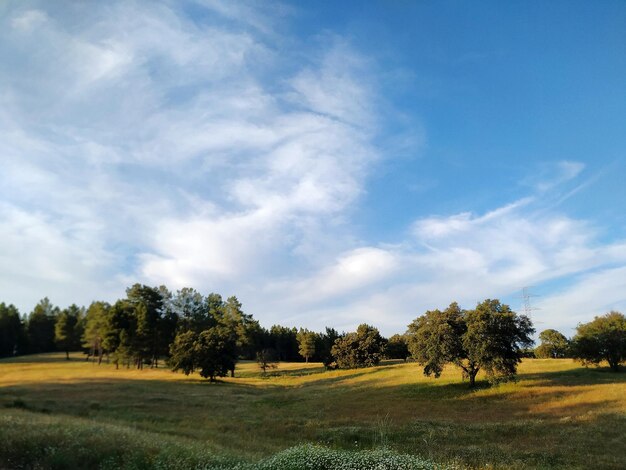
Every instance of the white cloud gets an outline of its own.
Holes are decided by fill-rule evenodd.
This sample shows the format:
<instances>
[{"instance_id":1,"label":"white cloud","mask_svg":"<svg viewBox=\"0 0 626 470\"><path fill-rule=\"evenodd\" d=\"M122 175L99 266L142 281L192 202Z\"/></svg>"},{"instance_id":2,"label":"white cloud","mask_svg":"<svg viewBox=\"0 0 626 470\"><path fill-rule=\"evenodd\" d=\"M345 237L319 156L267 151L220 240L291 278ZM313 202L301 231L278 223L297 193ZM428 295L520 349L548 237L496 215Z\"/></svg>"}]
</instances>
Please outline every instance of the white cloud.
<instances>
[{"instance_id":1,"label":"white cloud","mask_svg":"<svg viewBox=\"0 0 626 470\"><path fill-rule=\"evenodd\" d=\"M578 176L585 168L585 164L581 162L565 161L559 161L558 164L558 168L560 171L559 180L570 180Z\"/></svg>"},{"instance_id":2,"label":"white cloud","mask_svg":"<svg viewBox=\"0 0 626 470\"><path fill-rule=\"evenodd\" d=\"M378 136L386 111L374 78L375 66L341 37L323 36L307 46L281 35L281 23L293 12L279 4L278 12L249 3L206 1L195 4L208 21L198 21L173 2L110 2L97 4L34 2L38 9L12 3L0 23L0 60L12 66L0 69L0 251L3 270L0 281L0 300L15 302L26 311L44 294L59 304L122 296L124 284L137 281L239 295L248 310L265 323L278 322L320 328L326 324L350 329L364 320L382 327L386 334L401 331L419 312L457 300L467 307L486 297L504 297L527 285L585 275L585 283L544 300L555 325L567 324L566 310L595 313L622 302L625 242L603 243L591 224L557 212L546 201L584 171L583 163L566 161L549 164L531 184L531 197L477 215L470 211L419 218L391 246L360 238L352 228L353 210L367 189L367 177L387 158L406 153L403 139L423 145L425 138L420 125L414 135ZM605 300L583 303L584 286L591 286L587 296ZM386 155L374 143L384 140ZM576 308L564 296L579 300Z\"/></svg>"},{"instance_id":3,"label":"white cloud","mask_svg":"<svg viewBox=\"0 0 626 470\"><path fill-rule=\"evenodd\" d=\"M0 226L0 265L5 267L0 274L1 292L5 301L22 305L30 305L39 298L50 294L55 296L55 301L65 304L76 302L87 303L98 296L121 286L116 278L114 268L118 260L103 246L98 244L93 232L98 229L85 224L71 225L66 219L59 224L52 216L37 212L27 211L6 203L0 203L0 218L3 222Z\"/></svg>"},{"instance_id":4,"label":"white cloud","mask_svg":"<svg viewBox=\"0 0 626 470\"><path fill-rule=\"evenodd\" d=\"M365 62L342 40L325 40L306 63L276 82L266 80L268 72L280 73L285 63L276 64L274 50L286 44L269 26L275 20L250 5L235 7L229 3L206 2L208 17L212 11L231 18L229 22L210 21L202 26L169 3L113 3L86 11L74 3L58 9L46 3L37 13L14 6L5 19L21 31L3 29L0 54L16 62L16 68L0 72L0 84L7 85L0 98L5 110L0 117L4 139L0 146L3 165L1 200L27 214L36 212L46 218L46 226L60 245L86 249L74 240L81 227L91 227L85 244L109 253L115 277L157 283L210 285L213 290L267 271L267 263L285 265L322 245L312 239L310 229L330 225L362 192L363 178L378 153L370 142L374 134L373 95L366 78ZM80 283L73 256L51 257L56 271L41 270L42 276L61 277L69 284ZM42 241L30 233L24 236L24 243L42 247ZM18 265L18 253L5 253L7 266ZM283 48L281 62L290 61L288 48ZM45 292L51 286L40 284L31 288ZM91 278L87 272L81 272L80 279ZM261 35L248 30L251 24Z\"/></svg>"},{"instance_id":5,"label":"white cloud","mask_svg":"<svg viewBox=\"0 0 626 470\"><path fill-rule=\"evenodd\" d=\"M362 295L364 289L370 289L378 282L385 280L400 267L400 261L395 253L387 249L368 247L354 249L340 254L333 264L324 267L312 276L297 280L292 279L273 282L265 288L272 295L281 297L282 302L301 308L312 309L317 305L327 303L348 295L352 296L356 293Z\"/></svg>"},{"instance_id":6,"label":"white cloud","mask_svg":"<svg viewBox=\"0 0 626 470\"><path fill-rule=\"evenodd\" d=\"M11 21L12 27L22 32L30 32L34 29L39 27L43 25L48 19L47 15L43 12L39 10L27 10L18 16L14 17Z\"/></svg>"},{"instance_id":7,"label":"white cloud","mask_svg":"<svg viewBox=\"0 0 626 470\"><path fill-rule=\"evenodd\" d=\"M473 217L471 213L466 212L446 217L430 217L418 220L413 225L413 231L418 238L428 240L465 232L473 228L482 226L491 221L496 220L512 212L516 209L532 202L532 198L526 198L521 200L489 212L482 216L478 217Z\"/></svg>"},{"instance_id":8,"label":"white cloud","mask_svg":"<svg viewBox=\"0 0 626 470\"><path fill-rule=\"evenodd\" d=\"M403 330L411 320L428 309L446 307L452 300L469 309L484 298L513 298L512 308L517 309L522 300L514 300L524 286L557 281L565 282L572 276L599 270L602 274L589 274L587 290L574 286L561 296L542 300L539 330L546 327L544 323L563 330L574 326L573 319L586 318L613 305L622 305L624 297L622 273L626 262L625 242L602 244L597 240L595 231L587 223L555 213L546 213L542 205L531 199L524 199L480 215L468 213L421 219L413 224L413 239L404 241L389 251L370 247L360 248L365 252L386 253L390 262L384 270L364 263L357 275L338 268L342 262L337 262L333 268L323 268L314 276L279 285L282 292L295 292L299 305L308 305L310 315L298 317L298 321L309 321L315 327L321 322L341 318L343 328L353 328L362 321L381 325L387 334ZM361 290L350 283L369 276L373 282L363 282ZM576 309L570 307L578 302Z\"/></svg>"},{"instance_id":9,"label":"white cloud","mask_svg":"<svg viewBox=\"0 0 626 470\"><path fill-rule=\"evenodd\" d=\"M342 122L362 126L371 124L374 116L372 105L373 94L362 84L355 86L355 71L366 69L366 64L364 58L354 54L346 44L335 42L328 52L321 59L321 63L300 72L291 80L291 84L296 93L292 96L294 103L299 106L304 105L314 112L336 119Z\"/></svg>"},{"instance_id":10,"label":"white cloud","mask_svg":"<svg viewBox=\"0 0 626 470\"><path fill-rule=\"evenodd\" d=\"M575 334L575 326L579 323L586 323L596 316L602 315L612 310L616 310L626 313L626 266L623 265L619 267L603 269L580 276L577 280L561 290L539 299L536 304L540 309L532 316L543 323L536 325L539 331L549 328L556 328L568 336ZM616 260L625 260L626 250L623 245L616 248Z\"/></svg>"},{"instance_id":11,"label":"white cloud","mask_svg":"<svg viewBox=\"0 0 626 470\"><path fill-rule=\"evenodd\" d=\"M143 262L140 268L142 277L157 283L162 282L177 288L192 285L213 285L225 280L240 279L252 271L277 241L276 228L279 223L276 219L276 214L260 211L231 216L210 216L187 219L160 220L150 245L159 255L148 253L141 255Z\"/></svg>"},{"instance_id":12,"label":"white cloud","mask_svg":"<svg viewBox=\"0 0 626 470\"><path fill-rule=\"evenodd\" d=\"M535 188L540 192L545 192L557 187L565 184L573 180L581 174L585 168L585 164L581 162L565 160L560 161L545 163L533 175L526 178L525 183Z\"/></svg>"},{"instance_id":13,"label":"white cloud","mask_svg":"<svg viewBox=\"0 0 626 470\"><path fill-rule=\"evenodd\" d=\"M195 0L200 4L210 9L231 20L242 21L250 25L260 32L266 35L272 35L276 34L277 20L286 18L294 13L292 9L288 6L280 3L274 3L270 5L265 5L267 8L260 10L248 2L233 2L225 0Z\"/></svg>"}]
</instances>

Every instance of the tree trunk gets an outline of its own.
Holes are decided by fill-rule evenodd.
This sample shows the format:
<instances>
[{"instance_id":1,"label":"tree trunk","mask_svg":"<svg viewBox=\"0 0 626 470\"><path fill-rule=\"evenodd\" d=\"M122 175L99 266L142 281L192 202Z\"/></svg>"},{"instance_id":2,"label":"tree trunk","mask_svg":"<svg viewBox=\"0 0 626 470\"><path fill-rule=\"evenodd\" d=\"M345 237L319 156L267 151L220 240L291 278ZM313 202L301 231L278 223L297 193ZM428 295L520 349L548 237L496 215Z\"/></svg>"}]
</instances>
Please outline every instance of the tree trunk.
<instances>
[{"instance_id":1,"label":"tree trunk","mask_svg":"<svg viewBox=\"0 0 626 470\"><path fill-rule=\"evenodd\" d=\"M67 360L71 359L69 357L69 352L70 351L66 350L66 360Z\"/></svg>"},{"instance_id":2,"label":"tree trunk","mask_svg":"<svg viewBox=\"0 0 626 470\"><path fill-rule=\"evenodd\" d=\"M474 388L475 386L475 381L478 370L473 370L467 373L470 381L470 388Z\"/></svg>"}]
</instances>

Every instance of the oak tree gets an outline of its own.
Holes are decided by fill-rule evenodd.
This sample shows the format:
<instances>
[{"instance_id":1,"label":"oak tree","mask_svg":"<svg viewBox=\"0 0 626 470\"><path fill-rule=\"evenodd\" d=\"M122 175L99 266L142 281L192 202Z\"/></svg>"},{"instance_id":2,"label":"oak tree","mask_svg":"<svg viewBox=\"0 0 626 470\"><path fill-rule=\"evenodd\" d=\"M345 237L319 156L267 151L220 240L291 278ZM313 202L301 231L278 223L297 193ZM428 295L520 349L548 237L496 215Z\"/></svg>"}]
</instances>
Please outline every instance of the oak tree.
<instances>
[{"instance_id":1,"label":"oak tree","mask_svg":"<svg viewBox=\"0 0 626 470\"><path fill-rule=\"evenodd\" d=\"M486 299L473 310L463 310L454 302L444 311L436 310L428 311L409 325L409 347L414 358L423 366L425 375L439 377L445 365L450 362L462 369L464 377L469 378L470 386L474 388L477 374L481 370L485 371L490 382L514 379L517 367L521 361L523 348L532 344L531 336L534 331L530 319L523 315L517 315L508 305L502 304L497 300Z\"/></svg>"},{"instance_id":2,"label":"oak tree","mask_svg":"<svg viewBox=\"0 0 626 470\"><path fill-rule=\"evenodd\" d=\"M336 340L334 345L331 351L339 368L354 368L369 367L377 365L381 361L384 345L384 341L378 330L375 327L365 324L358 325L357 332L351 332Z\"/></svg>"},{"instance_id":3,"label":"oak tree","mask_svg":"<svg viewBox=\"0 0 626 470\"><path fill-rule=\"evenodd\" d=\"M616 311L612 311L604 315L597 317L589 323L581 324L577 327L577 333L572 341L573 357L585 364L593 364L597 365L606 360L611 370L615 372L619 371L620 364L626 362L626 317L621 313Z\"/></svg>"},{"instance_id":4,"label":"oak tree","mask_svg":"<svg viewBox=\"0 0 626 470\"><path fill-rule=\"evenodd\" d=\"M539 335L539 339L541 343L535 350L536 357L541 358L562 358L567 357L569 350L569 341L563 334L553 329L548 329L543 331Z\"/></svg>"}]
</instances>

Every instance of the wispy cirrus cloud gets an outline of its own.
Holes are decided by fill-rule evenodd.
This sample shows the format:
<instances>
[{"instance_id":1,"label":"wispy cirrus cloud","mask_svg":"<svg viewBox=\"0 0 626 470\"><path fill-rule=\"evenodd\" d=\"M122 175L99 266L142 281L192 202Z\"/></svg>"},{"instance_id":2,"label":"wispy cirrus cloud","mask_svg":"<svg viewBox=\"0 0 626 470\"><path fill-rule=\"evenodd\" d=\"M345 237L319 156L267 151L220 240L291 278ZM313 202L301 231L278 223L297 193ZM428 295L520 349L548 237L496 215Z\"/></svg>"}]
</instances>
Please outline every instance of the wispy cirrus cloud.
<instances>
[{"instance_id":1,"label":"wispy cirrus cloud","mask_svg":"<svg viewBox=\"0 0 626 470\"><path fill-rule=\"evenodd\" d=\"M426 309L444 306L454 299L467 306L486 297L508 297L525 285L558 282L562 287L541 299L546 325L569 328L573 311L577 318L625 303L621 278L626 261L625 241L602 242L603 232L594 223L559 212L556 202L586 188L584 163L554 159L533 180L524 180L527 196L511 203L494 201L491 209L477 214L470 206L458 213L419 216L391 241L364 240L354 228L355 211L368 189L368 177L392 158L404 158L425 144L427 125L401 130L402 112L394 113L378 85L376 61L355 49L347 39L328 33L307 44L300 43L281 27L294 11L278 4L271 14L253 3L207 2L111 2L88 6L79 3L17 2L8 5L0 19L0 57L7 66L0 69L0 218L0 261L0 300L17 303L25 312L44 294L58 304L87 303L96 298L116 299L130 282L141 282L237 294L250 312L265 324L284 323L319 328L328 325L349 329L364 321L379 325L386 334L403 331L407 323Z\"/></svg>"},{"instance_id":2,"label":"wispy cirrus cloud","mask_svg":"<svg viewBox=\"0 0 626 470\"><path fill-rule=\"evenodd\" d=\"M342 267L345 259L350 259L355 252L348 251L339 255L333 268L321 268L318 273L293 282L280 284L279 291L300 293L295 300L287 297L284 301L307 307L315 319L341 319L344 327L349 328L361 321L383 324L392 331L402 331L411 320L428 309L444 307L453 300L468 308L484 298L505 298L516 310L521 308L521 290L523 286L558 282L563 286L540 298L537 303L542 309L534 314L540 329L554 327L571 334L572 318L592 317L610 306L624 308L626 301L621 275L626 262L626 242L618 240L612 243L602 243L597 230L590 223L547 210L543 201L529 197L483 214L464 213L418 219L413 225L409 236L400 240L394 245L361 247L355 254L375 254L369 263L366 255L357 275Z\"/></svg>"},{"instance_id":3,"label":"wispy cirrus cloud","mask_svg":"<svg viewBox=\"0 0 626 470\"><path fill-rule=\"evenodd\" d=\"M325 38L303 63L286 67L290 52L279 33L269 34L271 19L251 5L232 6L226 2L203 2L195 6L210 18L227 17L229 21L199 23L183 9L167 3L114 3L82 13L80 5L53 6L35 2L26 7L15 3L4 18L2 55L16 63L2 74L3 131L9 136L0 147L4 167L2 199L23 214L39 213L51 233L82 256L54 258L54 271L38 267L36 275L42 282L60 272L68 280L75 278L78 262L82 279L116 279L120 285L133 279L179 287L192 284L215 291L264 273L269 263L286 266L312 248L311 230L336 217L362 193L364 175L379 156L371 137L376 128L375 97L368 82L367 63L340 38ZM22 245L40 259L52 248L36 237L22 236ZM72 294L42 288L42 295L49 294L59 302L70 302ZM12 292L12 298L24 305L33 286ZM17 255L8 245L4 254L8 267L18 263ZM15 239L18 224L9 223L6 237ZM85 302L99 295L94 288L77 300ZM89 236L77 237L76 233L89 226ZM89 271L96 257L102 269ZM33 229L44 222L30 218ZM283 48L281 60L277 61L277 48ZM275 80L285 67L292 70Z\"/></svg>"},{"instance_id":4,"label":"wispy cirrus cloud","mask_svg":"<svg viewBox=\"0 0 626 470\"><path fill-rule=\"evenodd\" d=\"M526 185L532 187L539 192L545 192L573 180L583 172L586 165L580 161L561 160L543 163L533 174L526 177L523 181Z\"/></svg>"}]
</instances>

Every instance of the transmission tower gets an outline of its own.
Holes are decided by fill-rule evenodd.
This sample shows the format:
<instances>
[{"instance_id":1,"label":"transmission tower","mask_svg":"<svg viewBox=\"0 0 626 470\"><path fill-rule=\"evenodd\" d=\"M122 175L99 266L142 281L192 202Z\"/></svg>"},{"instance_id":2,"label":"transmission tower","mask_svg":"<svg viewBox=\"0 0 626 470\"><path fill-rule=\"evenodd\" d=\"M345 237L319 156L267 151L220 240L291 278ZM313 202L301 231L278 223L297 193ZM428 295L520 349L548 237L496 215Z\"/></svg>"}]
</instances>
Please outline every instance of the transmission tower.
<instances>
[{"instance_id":1,"label":"transmission tower","mask_svg":"<svg viewBox=\"0 0 626 470\"><path fill-rule=\"evenodd\" d=\"M532 294L530 290L533 286L527 286L522 288L522 292L523 304L524 312L527 317L531 319L532 311L540 309L531 306L531 297L538 297L538 295Z\"/></svg>"}]
</instances>

